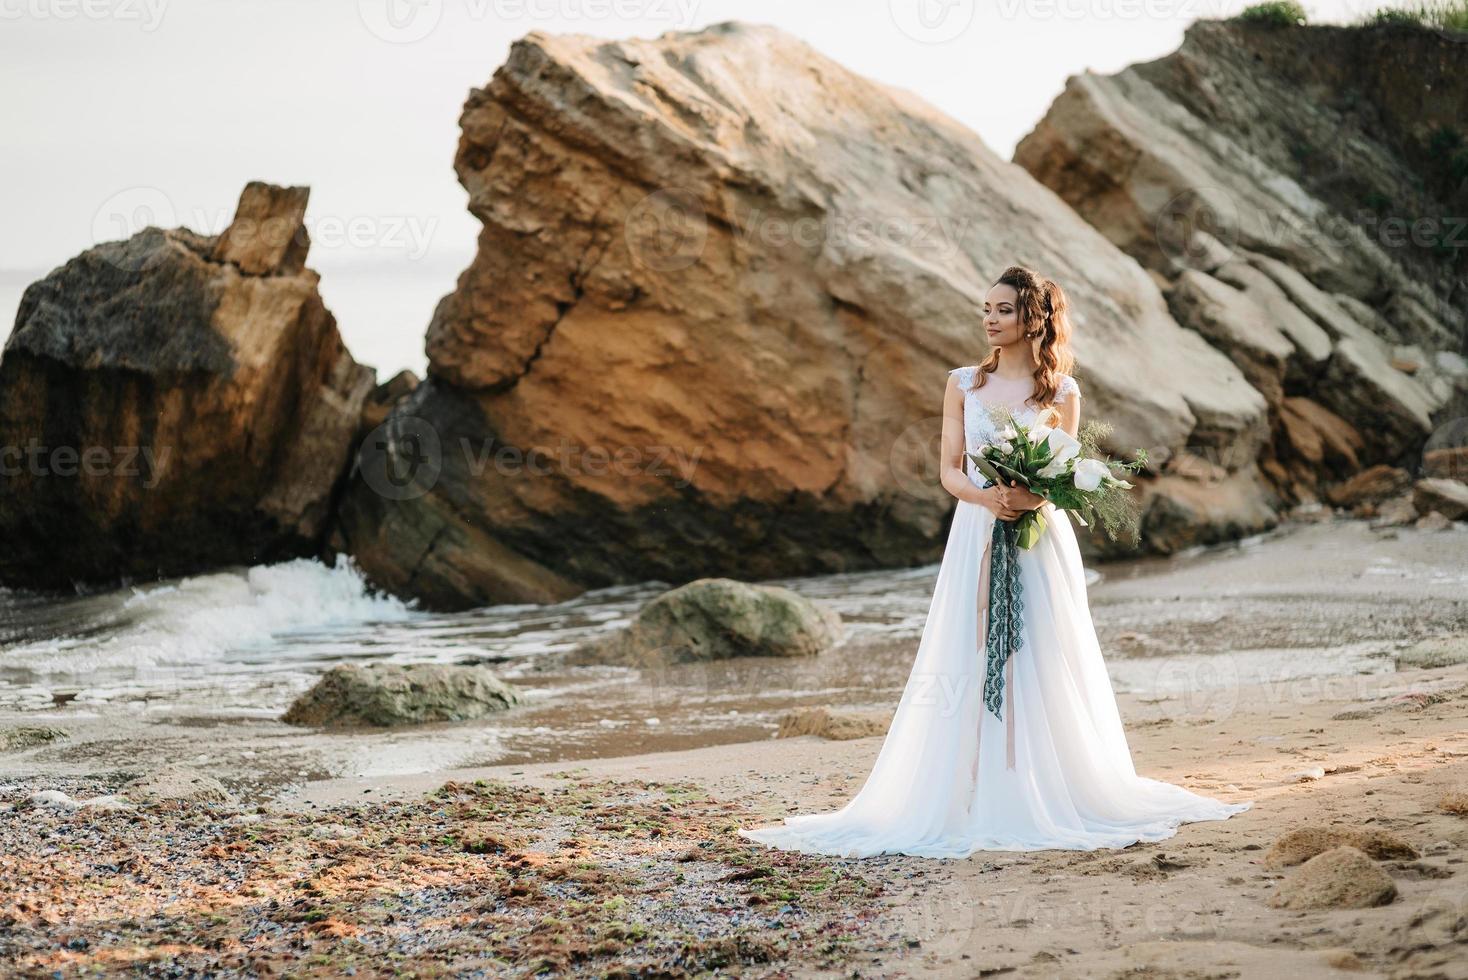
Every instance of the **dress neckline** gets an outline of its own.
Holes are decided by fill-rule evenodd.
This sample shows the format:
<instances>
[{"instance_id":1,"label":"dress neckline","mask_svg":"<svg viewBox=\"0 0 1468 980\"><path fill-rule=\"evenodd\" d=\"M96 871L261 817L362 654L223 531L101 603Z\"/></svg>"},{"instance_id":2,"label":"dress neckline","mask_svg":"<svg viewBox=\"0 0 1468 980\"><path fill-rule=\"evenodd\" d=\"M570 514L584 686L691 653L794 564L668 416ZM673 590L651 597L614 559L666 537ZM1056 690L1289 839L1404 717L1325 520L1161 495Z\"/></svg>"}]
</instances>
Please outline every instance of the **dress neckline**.
<instances>
[{"instance_id":1,"label":"dress neckline","mask_svg":"<svg viewBox=\"0 0 1468 980\"><path fill-rule=\"evenodd\" d=\"M1038 411L1040 406L1034 406L1029 403L1033 397L1033 392L1018 406L1007 400L987 401L979 396L981 388L970 386L964 394L972 396L982 405L988 406L1001 405L1014 411ZM979 372L978 365L971 365L975 378ZM1010 379L1000 378L1003 382L1015 383L1018 379Z\"/></svg>"}]
</instances>

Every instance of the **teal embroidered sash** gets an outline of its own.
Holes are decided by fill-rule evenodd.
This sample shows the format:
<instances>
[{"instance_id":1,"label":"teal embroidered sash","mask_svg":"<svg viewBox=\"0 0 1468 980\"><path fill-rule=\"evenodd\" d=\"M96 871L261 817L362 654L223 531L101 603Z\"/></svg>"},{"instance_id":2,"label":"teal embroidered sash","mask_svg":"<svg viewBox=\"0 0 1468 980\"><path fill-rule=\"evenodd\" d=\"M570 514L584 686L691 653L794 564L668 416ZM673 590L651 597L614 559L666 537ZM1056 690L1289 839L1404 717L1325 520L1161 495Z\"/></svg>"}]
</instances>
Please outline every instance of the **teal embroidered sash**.
<instances>
[{"instance_id":1,"label":"teal embroidered sash","mask_svg":"<svg viewBox=\"0 0 1468 980\"><path fill-rule=\"evenodd\" d=\"M1023 607L1016 523L997 519L993 523L993 533L991 547L984 703L999 718L1003 719L1002 708L1004 697L1004 669L1010 658L1021 649L1023 641L1022 615Z\"/></svg>"}]
</instances>

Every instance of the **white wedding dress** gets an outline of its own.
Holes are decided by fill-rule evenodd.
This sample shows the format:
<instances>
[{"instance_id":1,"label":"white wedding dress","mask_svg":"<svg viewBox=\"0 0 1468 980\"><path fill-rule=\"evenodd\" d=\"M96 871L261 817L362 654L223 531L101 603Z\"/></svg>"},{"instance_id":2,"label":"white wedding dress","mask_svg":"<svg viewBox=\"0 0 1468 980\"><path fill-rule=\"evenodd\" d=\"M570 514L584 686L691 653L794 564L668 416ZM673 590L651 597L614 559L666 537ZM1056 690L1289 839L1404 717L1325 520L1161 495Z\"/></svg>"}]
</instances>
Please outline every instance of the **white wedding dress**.
<instances>
[{"instance_id":1,"label":"white wedding dress","mask_svg":"<svg viewBox=\"0 0 1468 980\"><path fill-rule=\"evenodd\" d=\"M1136 773L1089 610L1081 556L1071 519L1046 503L1046 528L1032 550L1019 550L1023 640L1006 667L1001 718L985 706L984 696L989 544L996 516L982 505L958 501L913 668L875 764L858 794L838 811L787 817L781 825L739 829L740 836L782 849L849 857L890 853L959 859L979 850L1098 849L1169 838L1185 822L1225 819L1251 805L1224 803ZM969 391L976 366L954 369L964 391L965 446L972 453L997 436L980 395L1000 385ZM1059 399L1081 396L1074 378L1063 374ZM1022 422L1030 422L1039 410L1003 401ZM990 482L964 463L976 486Z\"/></svg>"}]
</instances>

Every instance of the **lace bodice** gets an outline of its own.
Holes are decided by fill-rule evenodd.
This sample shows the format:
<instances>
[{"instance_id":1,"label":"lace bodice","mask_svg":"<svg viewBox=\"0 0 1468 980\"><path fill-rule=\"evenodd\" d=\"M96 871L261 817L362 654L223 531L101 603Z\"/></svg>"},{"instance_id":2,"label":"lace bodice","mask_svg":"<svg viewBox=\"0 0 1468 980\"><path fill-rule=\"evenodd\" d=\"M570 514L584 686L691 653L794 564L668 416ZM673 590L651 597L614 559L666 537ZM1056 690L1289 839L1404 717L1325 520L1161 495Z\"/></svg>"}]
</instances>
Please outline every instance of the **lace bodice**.
<instances>
[{"instance_id":1,"label":"lace bodice","mask_svg":"<svg viewBox=\"0 0 1468 980\"><path fill-rule=\"evenodd\" d=\"M964 394L965 451L977 453L980 447L996 440L997 431L985 408L997 404L1007 405L1019 420L1028 424L1040 412L1041 408L1028 403L1021 405L1018 400L1008 400L991 396L993 382L980 389L971 389L978 366L972 365L953 369L950 374L956 376L958 385ZM1056 404L1063 404L1067 398L1080 396L1080 390L1074 378L1067 374L1062 374L1059 388L1056 394ZM965 471L977 486L988 486L990 481L974 469L971 462L965 458Z\"/></svg>"}]
</instances>

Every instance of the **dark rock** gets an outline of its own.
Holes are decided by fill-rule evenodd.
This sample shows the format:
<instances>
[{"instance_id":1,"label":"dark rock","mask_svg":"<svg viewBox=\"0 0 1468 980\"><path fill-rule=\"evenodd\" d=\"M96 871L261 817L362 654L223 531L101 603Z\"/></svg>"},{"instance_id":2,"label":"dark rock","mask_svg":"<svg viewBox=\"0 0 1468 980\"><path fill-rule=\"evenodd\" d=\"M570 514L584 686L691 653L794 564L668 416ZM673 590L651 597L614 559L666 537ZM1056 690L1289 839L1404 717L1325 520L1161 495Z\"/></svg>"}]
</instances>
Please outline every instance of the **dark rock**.
<instances>
[{"instance_id":1,"label":"dark rock","mask_svg":"<svg viewBox=\"0 0 1468 980\"><path fill-rule=\"evenodd\" d=\"M246 188L236 222L218 239L151 227L128 239L91 248L27 289L0 364L0 447L6 480L0 498L0 582L41 589L192 573L221 565L270 561L318 553L373 373L352 360L318 292L316 274L303 268L304 247L297 236L307 191L253 184Z\"/></svg>"}]
</instances>

